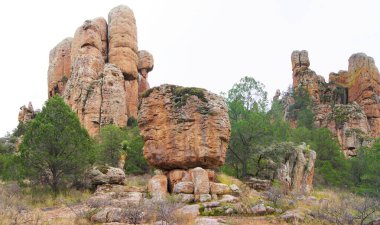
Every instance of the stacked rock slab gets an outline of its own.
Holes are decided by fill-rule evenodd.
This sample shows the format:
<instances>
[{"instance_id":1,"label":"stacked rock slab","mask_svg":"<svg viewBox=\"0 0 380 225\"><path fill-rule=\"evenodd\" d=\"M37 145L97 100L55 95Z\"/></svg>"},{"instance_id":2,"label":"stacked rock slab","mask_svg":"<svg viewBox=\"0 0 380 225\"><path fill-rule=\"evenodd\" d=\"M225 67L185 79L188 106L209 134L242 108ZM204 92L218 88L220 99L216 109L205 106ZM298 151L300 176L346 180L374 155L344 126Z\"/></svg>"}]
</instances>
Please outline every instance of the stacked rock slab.
<instances>
[{"instance_id":1,"label":"stacked rock slab","mask_svg":"<svg viewBox=\"0 0 380 225\"><path fill-rule=\"evenodd\" d=\"M378 70L375 65L373 58L367 56L363 53L353 54L349 59L348 71L341 71L329 74L329 82L327 83L322 76L317 75L314 71L309 68L310 64L307 51L304 50L300 51L294 51L291 56L293 75L293 89L304 88L308 92L314 104L315 124L316 127L326 127L336 136L344 153L348 156L356 155L356 150L362 146L366 146L370 145L372 137L379 137L380 127L380 107L379 103L380 85L380 78ZM281 100L287 112L294 101L291 96L286 96ZM295 124L296 122L289 118L289 114L285 112L285 116Z\"/></svg>"},{"instance_id":2,"label":"stacked rock slab","mask_svg":"<svg viewBox=\"0 0 380 225\"><path fill-rule=\"evenodd\" d=\"M114 124L120 127L125 127L129 118L137 118L139 95L150 87L147 78L147 73L153 69L153 56L143 49L140 60L137 42L137 32L136 23L133 12L129 7L121 5L112 9L109 14L108 23L102 16L91 20L87 20L77 29L73 38L67 38L50 51L48 79L49 98L57 94L62 95L67 103L77 114L82 124L89 132L93 136L97 134L101 126L108 124Z\"/></svg>"},{"instance_id":3,"label":"stacked rock slab","mask_svg":"<svg viewBox=\"0 0 380 225\"><path fill-rule=\"evenodd\" d=\"M230 133L230 126L228 114L228 109L222 97L199 88L188 88L171 85L161 85L161 86L150 89L143 94L139 113L138 122L141 133L144 139L144 157L151 165L164 171L168 181L168 185L166 189L187 199L194 199L198 201L207 201L211 199L212 190L223 190L218 193L221 195L230 192L228 186L221 188L217 185L212 189L215 176L215 172L212 170L224 164ZM153 183L159 183L159 181L153 181L158 178L154 178L150 181Z\"/></svg>"}]
</instances>

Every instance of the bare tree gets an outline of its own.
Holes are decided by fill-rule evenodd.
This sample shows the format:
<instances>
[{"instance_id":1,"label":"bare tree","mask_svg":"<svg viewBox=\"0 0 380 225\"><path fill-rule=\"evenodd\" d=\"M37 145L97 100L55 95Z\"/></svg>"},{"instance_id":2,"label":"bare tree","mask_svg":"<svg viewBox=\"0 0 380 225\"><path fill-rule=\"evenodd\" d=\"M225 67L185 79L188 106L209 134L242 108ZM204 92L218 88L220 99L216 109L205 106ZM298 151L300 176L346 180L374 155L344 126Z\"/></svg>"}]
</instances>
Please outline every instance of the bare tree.
<instances>
[{"instance_id":1,"label":"bare tree","mask_svg":"<svg viewBox=\"0 0 380 225\"><path fill-rule=\"evenodd\" d=\"M355 210L356 214L354 218L359 221L359 224L362 225L366 223L366 221L372 221L377 212L378 214L380 210L380 200L366 196L362 199L357 199L353 205L353 209Z\"/></svg>"}]
</instances>

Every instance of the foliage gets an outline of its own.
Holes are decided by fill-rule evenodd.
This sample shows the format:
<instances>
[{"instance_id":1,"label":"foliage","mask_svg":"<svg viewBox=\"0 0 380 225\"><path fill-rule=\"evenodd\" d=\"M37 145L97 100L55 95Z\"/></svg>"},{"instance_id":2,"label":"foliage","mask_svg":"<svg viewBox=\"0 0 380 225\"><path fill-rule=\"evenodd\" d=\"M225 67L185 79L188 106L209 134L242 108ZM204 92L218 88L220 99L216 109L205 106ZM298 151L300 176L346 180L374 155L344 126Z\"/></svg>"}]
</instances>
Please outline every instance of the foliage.
<instances>
[{"instance_id":1,"label":"foliage","mask_svg":"<svg viewBox=\"0 0 380 225\"><path fill-rule=\"evenodd\" d=\"M121 144L124 139L124 133L120 128L115 125L110 124L112 125L107 125L101 128L98 136L99 146L98 144L99 157L98 162L109 165L110 166L117 167L120 155L123 151L122 146Z\"/></svg>"},{"instance_id":2,"label":"foliage","mask_svg":"<svg viewBox=\"0 0 380 225\"><path fill-rule=\"evenodd\" d=\"M126 155L126 159L124 167L126 172L134 174L141 174L145 173L149 171L149 167L146 161L143 156L143 152L142 152L144 143L142 138L136 125L136 123L131 123L135 126L132 127L120 128L114 125L108 125L101 128L99 136L97 137L98 143L98 152L99 158L98 162L103 164L107 164L111 166L117 167L119 159L122 154Z\"/></svg>"},{"instance_id":3,"label":"foliage","mask_svg":"<svg viewBox=\"0 0 380 225\"><path fill-rule=\"evenodd\" d=\"M289 110L290 118L294 120L297 120L297 126L300 127L305 127L309 129L313 128L314 118L314 114L312 111L313 103L307 90L302 87L298 87L295 91L291 93L293 98L294 98L294 104L289 106Z\"/></svg>"},{"instance_id":4,"label":"foliage","mask_svg":"<svg viewBox=\"0 0 380 225\"><path fill-rule=\"evenodd\" d=\"M252 110L256 111L265 112L268 104L267 93L265 90L265 86L260 82L251 77L246 76L241 79L239 83L235 83L232 88L228 91L227 100L228 103L235 102L240 102L246 110Z\"/></svg>"},{"instance_id":5,"label":"foliage","mask_svg":"<svg viewBox=\"0 0 380 225\"><path fill-rule=\"evenodd\" d=\"M37 115L35 119L31 121L26 130L22 143L20 147L22 163L28 169L25 175L31 178L43 177L46 182L51 188L56 195L64 185L68 182L73 182L79 178L83 173L84 169L88 166L92 155L92 142L86 130L82 127L76 114L71 110L69 106L65 104L62 98L57 95L47 101L41 112Z\"/></svg>"},{"instance_id":6,"label":"foliage","mask_svg":"<svg viewBox=\"0 0 380 225\"><path fill-rule=\"evenodd\" d=\"M356 158L351 159L352 163L352 171L354 186L354 190L360 194L365 194L375 196L380 196L380 189L379 191L380 183L380 139L377 139L372 148L364 148L360 149Z\"/></svg>"}]
</instances>

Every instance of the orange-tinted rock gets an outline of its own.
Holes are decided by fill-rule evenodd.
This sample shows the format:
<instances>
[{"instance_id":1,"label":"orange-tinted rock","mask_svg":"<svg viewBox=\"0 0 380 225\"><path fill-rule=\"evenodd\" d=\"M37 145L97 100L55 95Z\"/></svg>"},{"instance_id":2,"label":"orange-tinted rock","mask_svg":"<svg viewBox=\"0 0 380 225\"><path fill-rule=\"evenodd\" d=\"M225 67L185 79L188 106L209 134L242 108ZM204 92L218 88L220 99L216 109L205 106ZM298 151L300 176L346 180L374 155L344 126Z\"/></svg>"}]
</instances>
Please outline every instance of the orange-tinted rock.
<instances>
[{"instance_id":1,"label":"orange-tinted rock","mask_svg":"<svg viewBox=\"0 0 380 225\"><path fill-rule=\"evenodd\" d=\"M154 65L154 61L153 57L148 51L142 50L138 52L139 62L138 61L139 81L139 97L147 90L151 87L150 86L147 79L148 79L148 74L151 70L152 71Z\"/></svg>"},{"instance_id":2,"label":"orange-tinted rock","mask_svg":"<svg viewBox=\"0 0 380 225\"><path fill-rule=\"evenodd\" d=\"M200 166L204 168L216 168L222 165L225 160L227 147L230 135L230 126L228 114L228 109L222 97L202 89L194 88L187 88L171 85L160 85L162 86L148 90L142 100L138 122L141 133L144 139L144 157L151 165L163 169L173 169L180 168L185 169Z\"/></svg>"},{"instance_id":3,"label":"orange-tinted rock","mask_svg":"<svg viewBox=\"0 0 380 225\"><path fill-rule=\"evenodd\" d=\"M314 103L315 123L316 127L326 127L337 137L342 149L346 155L356 155L355 150L362 146L367 146L371 144L370 136L375 137L379 137L380 127L380 109L379 104L380 84L380 78L378 70L375 65L373 58L366 56L363 52L350 56L348 70L329 74L329 83L326 83L323 78L308 68L310 64L307 51L294 51L291 58L293 73L293 88L296 89L301 87L307 90ZM289 112L289 106L295 103L291 96L286 96L280 101L284 104L285 111ZM285 113L285 117L289 119L289 114ZM294 125L296 121L291 121Z\"/></svg>"},{"instance_id":4,"label":"orange-tinted rock","mask_svg":"<svg viewBox=\"0 0 380 225\"><path fill-rule=\"evenodd\" d=\"M72 38L66 38L50 51L49 58L48 81L48 94L49 98L57 94L62 95L64 91L67 82L71 75L71 50Z\"/></svg>"},{"instance_id":5,"label":"orange-tinted rock","mask_svg":"<svg viewBox=\"0 0 380 225\"><path fill-rule=\"evenodd\" d=\"M138 116L138 107L139 103L138 94L138 89L139 87L138 80L126 80L124 84L126 104L126 110L129 117L132 117L137 118Z\"/></svg>"},{"instance_id":6,"label":"orange-tinted rock","mask_svg":"<svg viewBox=\"0 0 380 225\"><path fill-rule=\"evenodd\" d=\"M208 194L210 193L210 184L207 171L199 167L189 170L194 186L194 193L195 195Z\"/></svg>"},{"instance_id":7,"label":"orange-tinted rock","mask_svg":"<svg viewBox=\"0 0 380 225\"><path fill-rule=\"evenodd\" d=\"M72 40L71 56L71 60L73 64L75 60L75 58L80 54L84 54L80 52L79 52L82 48L89 47L97 49L103 57L102 52L103 47L102 42L102 33L105 31L101 31L101 29L98 24L98 23L92 20L86 20L83 24L82 26L78 27L74 35L73 42ZM104 62L104 57L103 60ZM74 72L76 71L71 71Z\"/></svg>"},{"instance_id":8,"label":"orange-tinted rock","mask_svg":"<svg viewBox=\"0 0 380 225\"><path fill-rule=\"evenodd\" d=\"M230 194L231 192L231 190L228 185L219 183L210 182L210 188L211 194L215 194L219 195Z\"/></svg>"},{"instance_id":9,"label":"orange-tinted rock","mask_svg":"<svg viewBox=\"0 0 380 225\"><path fill-rule=\"evenodd\" d=\"M156 175L150 179L148 183L148 191L151 195L153 199L160 200L164 199L167 197L168 193L168 184L167 177L164 175Z\"/></svg>"},{"instance_id":10,"label":"orange-tinted rock","mask_svg":"<svg viewBox=\"0 0 380 225\"><path fill-rule=\"evenodd\" d=\"M321 83L326 83L323 77L316 74L313 70L309 69L310 61L309 63L308 52L304 50L300 51L293 51L291 58L292 65L293 71L293 88L296 89L300 87L305 87L308 92L310 96L314 103L319 104L321 101L320 97L321 93L320 86Z\"/></svg>"},{"instance_id":11,"label":"orange-tinted rock","mask_svg":"<svg viewBox=\"0 0 380 225\"><path fill-rule=\"evenodd\" d=\"M109 12L108 19L108 29L109 51L108 55L109 57L109 62L114 64L121 69L122 72L127 79L138 79L138 69L137 71L138 58L137 51L138 53L137 40L137 32L136 23L133 11L127 6L120 5L114 8Z\"/></svg>"},{"instance_id":12,"label":"orange-tinted rock","mask_svg":"<svg viewBox=\"0 0 380 225\"><path fill-rule=\"evenodd\" d=\"M98 25L99 29L100 29L100 33L102 45L101 51L105 61L106 63L108 59L108 28L107 21L102 17L98 17L94 19L93 18L93 22Z\"/></svg>"},{"instance_id":13,"label":"orange-tinted rock","mask_svg":"<svg viewBox=\"0 0 380 225\"><path fill-rule=\"evenodd\" d=\"M100 125L100 110L102 102L101 89L100 81L104 66L104 58L101 51L102 48L100 31L98 25L91 21L85 21L83 25L77 29L72 46L72 74L66 86L64 94L64 98L67 103L78 115L81 122L91 135L98 133Z\"/></svg>"},{"instance_id":14,"label":"orange-tinted rock","mask_svg":"<svg viewBox=\"0 0 380 225\"><path fill-rule=\"evenodd\" d=\"M101 97L102 99L100 111L100 125L114 124L120 127L126 127L128 119L127 109L126 105L127 105L124 83L124 78L119 68L111 64L106 64L105 69L104 67L102 82L100 83L101 87Z\"/></svg>"}]
</instances>

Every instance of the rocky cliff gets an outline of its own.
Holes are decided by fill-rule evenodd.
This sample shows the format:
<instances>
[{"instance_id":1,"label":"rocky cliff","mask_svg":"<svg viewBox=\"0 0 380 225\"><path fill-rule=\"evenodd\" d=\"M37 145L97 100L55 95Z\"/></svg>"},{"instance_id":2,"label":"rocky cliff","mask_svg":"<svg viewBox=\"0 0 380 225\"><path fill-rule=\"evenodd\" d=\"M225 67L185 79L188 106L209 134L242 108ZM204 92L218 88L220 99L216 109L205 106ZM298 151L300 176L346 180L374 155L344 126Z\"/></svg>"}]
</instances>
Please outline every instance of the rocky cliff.
<instances>
[{"instance_id":1,"label":"rocky cliff","mask_svg":"<svg viewBox=\"0 0 380 225\"><path fill-rule=\"evenodd\" d=\"M92 20L86 20L76 31L73 38L66 38L51 50L49 59L48 80L48 94L49 98L57 94L61 95L72 109L77 113L81 122L91 135L97 134L101 126L108 124L114 124L123 128L127 123L128 119L132 117L137 118L139 96L149 88L148 74L153 68L153 56L145 50L138 51L136 21L132 10L126 6L121 5L114 8L109 12L108 22L103 18L99 17Z\"/></svg>"},{"instance_id":2,"label":"rocky cliff","mask_svg":"<svg viewBox=\"0 0 380 225\"><path fill-rule=\"evenodd\" d=\"M306 89L314 104L313 110L315 115L315 127L327 127L337 138L345 154L349 156L356 154L356 149L362 146L367 146L371 144L372 138L379 136L380 126L380 107L379 103L380 85L380 79L379 72L375 64L374 59L363 53L353 54L348 61L348 70L329 74L329 82L309 68L310 62L307 51L302 51L294 51L291 56L291 60L293 73L293 90L301 88ZM289 117L288 108L294 103L294 99L289 95L283 97L281 100L285 107L285 117Z\"/></svg>"}]
</instances>

